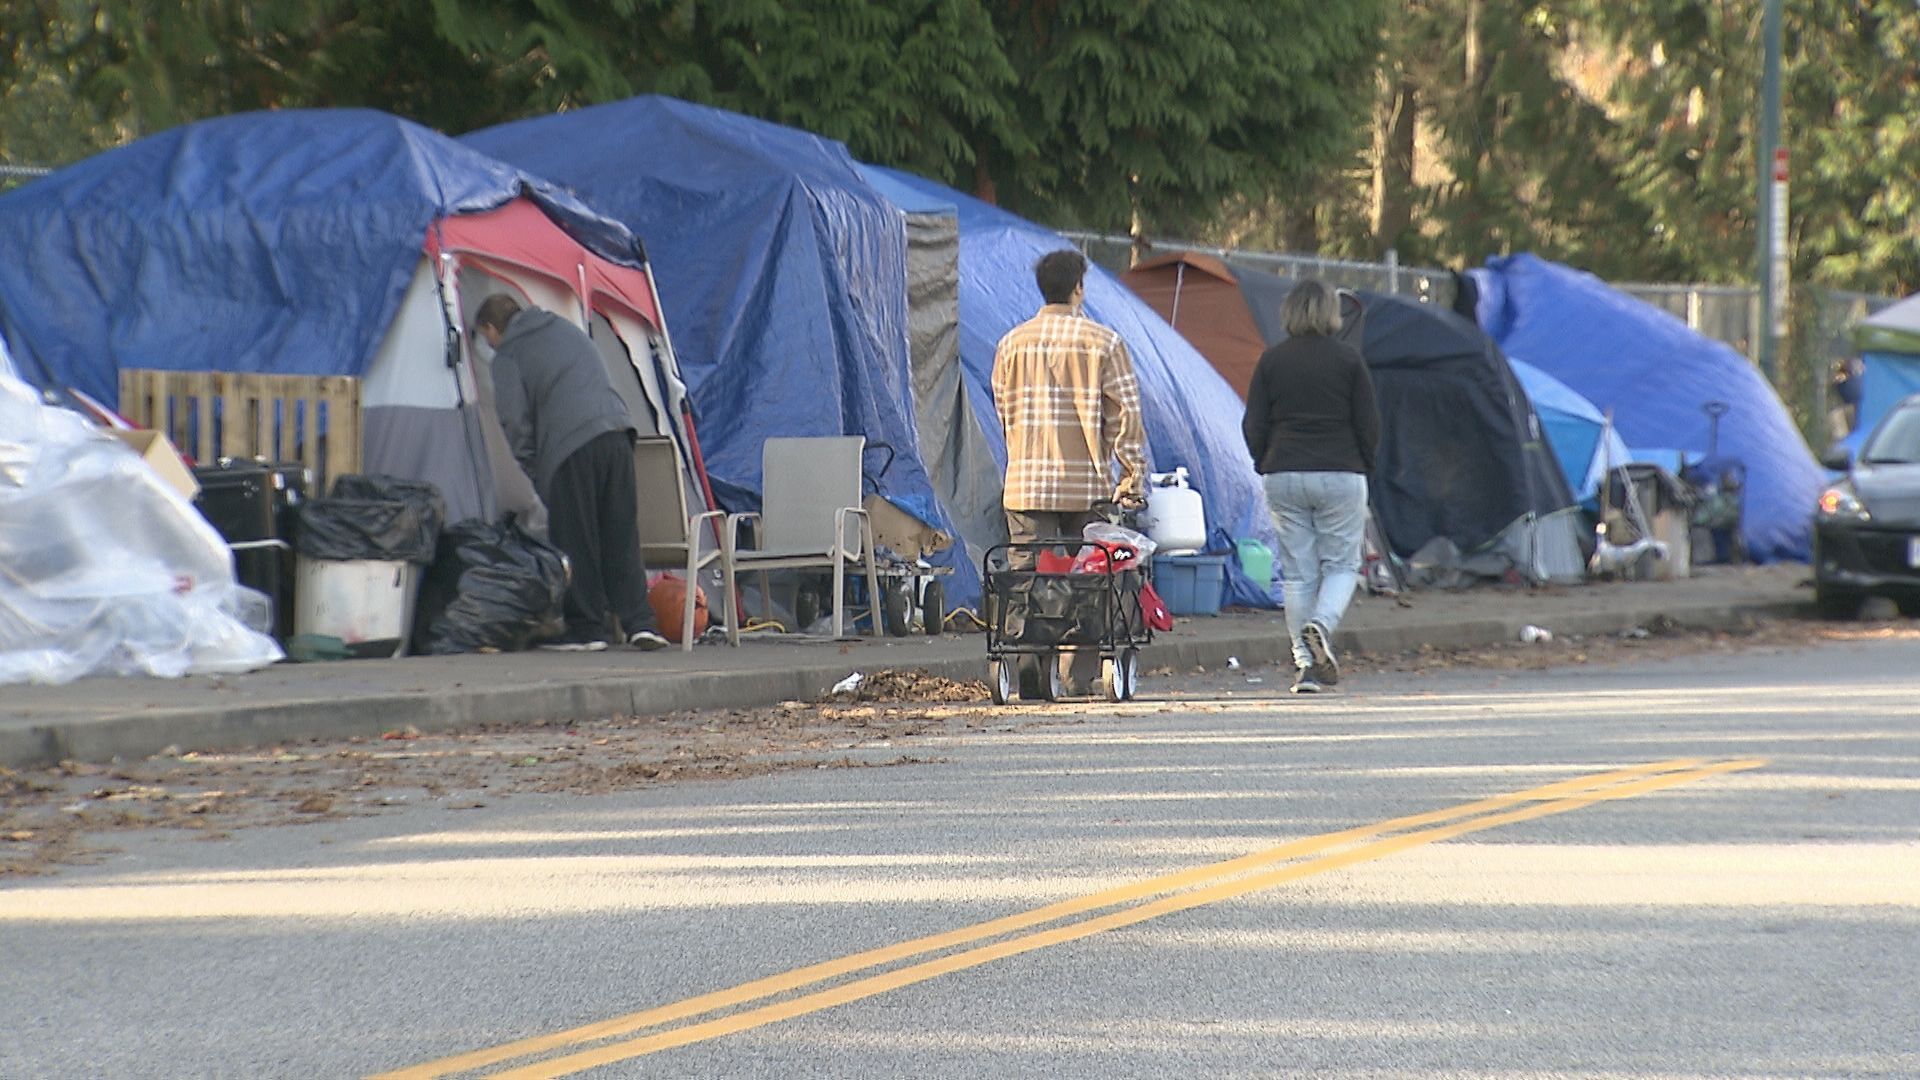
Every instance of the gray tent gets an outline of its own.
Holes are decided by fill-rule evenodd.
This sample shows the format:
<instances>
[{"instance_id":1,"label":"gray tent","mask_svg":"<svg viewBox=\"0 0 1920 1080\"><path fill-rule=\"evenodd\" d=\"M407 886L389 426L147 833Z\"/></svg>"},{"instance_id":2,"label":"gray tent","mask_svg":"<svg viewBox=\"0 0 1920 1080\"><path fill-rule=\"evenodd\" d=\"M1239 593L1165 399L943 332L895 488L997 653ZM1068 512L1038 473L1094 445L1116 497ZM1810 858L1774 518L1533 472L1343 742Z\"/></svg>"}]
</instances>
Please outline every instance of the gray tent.
<instances>
[{"instance_id":1,"label":"gray tent","mask_svg":"<svg viewBox=\"0 0 1920 1080\"><path fill-rule=\"evenodd\" d=\"M909 336L917 427L921 453L938 496L953 518L955 526L975 554L1008 539L1001 499L1002 471L963 385L959 353L960 246L957 207L897 182L878 170L862 168L863 177L903 212L906 221Z\"/></svg>"}]
</instances>

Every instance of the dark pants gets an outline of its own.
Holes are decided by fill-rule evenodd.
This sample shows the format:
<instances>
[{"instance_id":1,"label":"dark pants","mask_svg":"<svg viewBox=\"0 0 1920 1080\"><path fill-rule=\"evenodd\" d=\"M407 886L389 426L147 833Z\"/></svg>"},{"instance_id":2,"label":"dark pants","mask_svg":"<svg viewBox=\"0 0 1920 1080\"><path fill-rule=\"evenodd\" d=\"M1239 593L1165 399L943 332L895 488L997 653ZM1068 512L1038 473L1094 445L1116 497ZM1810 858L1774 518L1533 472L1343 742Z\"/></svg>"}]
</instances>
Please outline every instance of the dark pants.
<instances>
[{"instance_id":1,"label":"dark pants","mask_svg":"<svg viewBox=\"0 0 1920 1080\"><path fill-rule=\"evenodd\" d=\"M656 619L648 601L647 572L638 540L636 479L631 434L612 431L595 437L561 463L545 496L548 508L550 540L570 559L572 577L564 603L568 636L599 640L615 640L611 619L617 616L623 636L643 630L657 631Z\"/></svg>"},{"instance_id":2,"label":"dark pants","mask_svg":"<svg viewBox=\"0 0 1920 1080\"><path fill-rule=\"evenodd\" d=\"M1084 511L1005 510L1010 541L1017 544L1034 542L1061 537L1081 539L1085 525L1098 521L1106 521L1104 514L1089 509ZM1035 562L1035 553L1030 550L1008 552L1009 564L1014 569L1030 569Z\"/></svg>"}]
</instances>

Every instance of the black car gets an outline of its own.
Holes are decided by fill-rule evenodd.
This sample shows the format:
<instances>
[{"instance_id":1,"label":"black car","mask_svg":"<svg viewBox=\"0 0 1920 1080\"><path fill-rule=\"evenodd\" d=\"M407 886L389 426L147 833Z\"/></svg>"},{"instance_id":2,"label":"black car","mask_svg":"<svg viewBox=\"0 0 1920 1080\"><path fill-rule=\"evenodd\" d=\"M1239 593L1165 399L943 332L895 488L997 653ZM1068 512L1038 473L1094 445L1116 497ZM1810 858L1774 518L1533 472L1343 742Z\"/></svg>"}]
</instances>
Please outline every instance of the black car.
<instances>
[{"instance_id":1,"label":"black car","mask_svg":"<svg viewBox=\"0 0 1920 1080\"><path fill-rule=\"evenodd\" d=\"M1891 597L1905 616L1920 615L1920 393L1905 398L1886 414L1862 444L1857 461L1842 450L1831 454L1823 463L1848 475L1822 491L1815 514L1813 558L1816 602L1823 616L1842 618L1855 616L1864 597Z\"/></svg>"}]
</instances>

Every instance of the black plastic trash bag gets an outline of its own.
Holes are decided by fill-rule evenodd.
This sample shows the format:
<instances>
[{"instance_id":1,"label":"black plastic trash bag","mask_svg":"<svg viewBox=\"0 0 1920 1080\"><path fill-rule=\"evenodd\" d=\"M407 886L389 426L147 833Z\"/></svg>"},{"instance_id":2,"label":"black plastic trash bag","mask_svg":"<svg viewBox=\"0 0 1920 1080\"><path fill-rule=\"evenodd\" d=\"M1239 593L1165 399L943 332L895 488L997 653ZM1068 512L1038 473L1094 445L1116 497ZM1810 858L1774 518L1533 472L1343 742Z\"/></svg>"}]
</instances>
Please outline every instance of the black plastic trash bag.
<instances>
[{"instance_id":1,"label":"black plastic trash bag","mask_svg":"<svg viewBox=\"0 0 1920 1080\"><path fill-rule=\"evenodd\" d=\"M483 651L519 651L560 623L568 576L564 554L510 522L495 524L471 520L448 527L441 535L438 554L426 574L418 597L412 649L418 654L443 655Z\"/></svg>"},{"instance_id":2,"label":"black plastic trash bag","mask_svg":"<svg viewBox=\"0 0 1920 1080\"><path fill-rule=\"evenodd\" d=\"M293 541L296 552L310 558L336 561L359 560L405 561L425 565L433 562L445 512L443 499L431 484L382 476L344 476L335 481L330 497L310 500L297 506Z\"/></svg>"},{"instance_id":3,"label":"black plastic trash bag","mask_svg":"<svg viewBox=\"0 0 1920 1080\"><path fill-rule=\"evenodd\" d=\"M425 520L431 522L435 540L445 523L447 515L445 501L436 485L427 481L408 479L378 474L348 474L335 479L329 494L332 498L382 500L405 502L417 507Z\"/></svg>"}]
</instances>

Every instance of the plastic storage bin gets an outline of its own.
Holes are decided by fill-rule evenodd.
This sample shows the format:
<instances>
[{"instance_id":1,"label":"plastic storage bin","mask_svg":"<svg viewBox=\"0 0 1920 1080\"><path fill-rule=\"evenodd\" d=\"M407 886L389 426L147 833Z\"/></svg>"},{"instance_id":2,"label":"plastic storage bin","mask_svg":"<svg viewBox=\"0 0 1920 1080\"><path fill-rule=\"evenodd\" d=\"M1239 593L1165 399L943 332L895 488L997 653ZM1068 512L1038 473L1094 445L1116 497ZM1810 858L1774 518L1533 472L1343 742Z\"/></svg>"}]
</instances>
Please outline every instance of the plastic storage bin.
<instances>
[{"instance_id":1,"label":"plastic storage bin","mask_svg":"<svg viewBox=\"0 0 1920 1080\"><path fill-rule=\"evenodd\" d=\"M1174 616L1216 616L1223 605L1226 583L1226 555L1154 556L1153 586Z\"/></svg>"}]
</instances>

